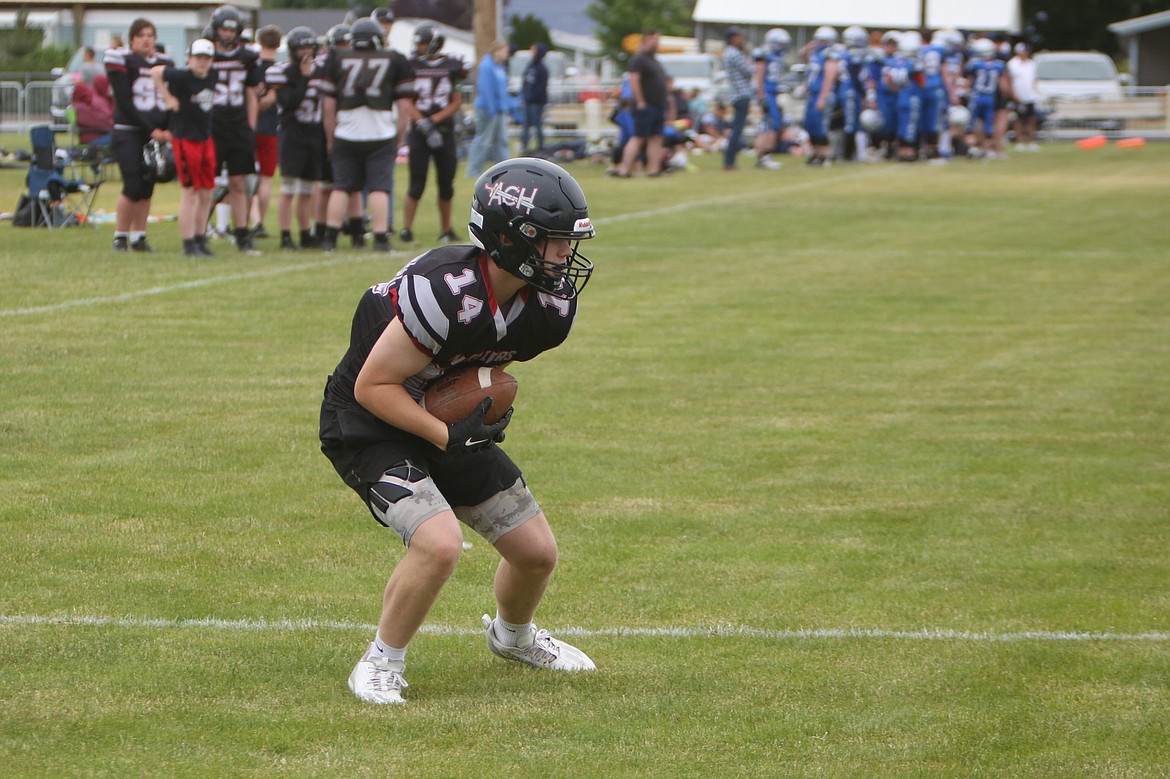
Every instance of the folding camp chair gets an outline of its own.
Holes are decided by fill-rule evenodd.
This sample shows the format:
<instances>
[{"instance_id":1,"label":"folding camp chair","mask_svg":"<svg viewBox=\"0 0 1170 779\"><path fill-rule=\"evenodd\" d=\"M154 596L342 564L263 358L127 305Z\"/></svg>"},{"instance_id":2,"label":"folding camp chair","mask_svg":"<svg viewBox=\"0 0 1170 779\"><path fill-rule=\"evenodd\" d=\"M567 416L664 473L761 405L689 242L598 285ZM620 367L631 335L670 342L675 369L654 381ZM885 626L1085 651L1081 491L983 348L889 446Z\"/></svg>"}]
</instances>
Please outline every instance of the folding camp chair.
<instances>
[{"instance_id":1,"label":"folding camp chair","mask_svg":"<svg viewBox=\"0 0 1170 779\"><path fill-rule=\"evenodd\" d=\"M87 224L103 179L103 166L92 162L79 164L68 149L57 149L53 129L49 126L38 126L29 131L33 149L29 172L26 178L29 199L34 211L33 224L46 226L52 229L68 226Z\"/></svg>"}]
</instances>

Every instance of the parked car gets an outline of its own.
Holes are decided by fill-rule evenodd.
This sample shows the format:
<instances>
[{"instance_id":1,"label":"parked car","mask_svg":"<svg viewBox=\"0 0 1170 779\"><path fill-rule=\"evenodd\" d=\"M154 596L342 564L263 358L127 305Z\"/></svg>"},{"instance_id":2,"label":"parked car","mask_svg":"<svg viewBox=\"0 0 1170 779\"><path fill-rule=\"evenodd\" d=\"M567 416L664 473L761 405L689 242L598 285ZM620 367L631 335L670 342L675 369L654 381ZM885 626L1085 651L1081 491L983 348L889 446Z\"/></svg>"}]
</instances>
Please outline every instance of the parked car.
<instances>
[{"instance_id":1,"label":"parked car","mask_svg":"<svg viewBox=\"0 0 1170 779\"><path fill-rule=\"evenodd\" d=\"M699 53L688 54L678 53L663 53L656 56L668 76L673 78L675 88L686 90L697 89L700 97L709 103L724 97L726 79L720 59L716 55Z\"/></svg>"},{"instance_id":2,"label":"parked car","mask_svg":"<svg viewBox=\"0 0 1170 779\"><path fill-rule=\"evenodd\" d=\"M55 78L51 90L51 98L50 113L55 124L66 124L66 111L71 105L74 85L79 78L84 60L85 46L76 50L64 68L53 68L52 74ZM95 50L97 63L101 64L104 54L104 50Z\"/></svg>"},{"instance_id":3,"label":"parked car","mask_svg":"<svg viewBox=\"0 0 1170 779\"><path fill-rule=\"evenodd\" d=\"M1037 89L1044 102L1063 101L1119 100L1123 97L1122 83L1113 61L1106 54L1090 51L1043 51L1035 54L1037 81Z\"/></svg>"}]
</instances>

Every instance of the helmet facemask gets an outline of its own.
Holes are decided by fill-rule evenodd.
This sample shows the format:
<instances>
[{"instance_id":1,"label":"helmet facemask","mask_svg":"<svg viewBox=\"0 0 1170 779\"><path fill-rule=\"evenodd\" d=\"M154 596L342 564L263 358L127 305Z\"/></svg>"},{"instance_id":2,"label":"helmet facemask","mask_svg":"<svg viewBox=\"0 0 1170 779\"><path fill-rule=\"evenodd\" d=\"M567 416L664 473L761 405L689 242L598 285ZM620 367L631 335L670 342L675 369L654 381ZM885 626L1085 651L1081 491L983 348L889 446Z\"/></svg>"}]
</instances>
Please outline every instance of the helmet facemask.
<instances>
[{"instance_id":1,"label":"helmet facemask","mask_svg":"<svg viewBox=\"0 0 1170 779\"><path fill-rule=\"evenodd\" d=\"M474 242L483 248L499 267L526 282L532 287L558 298L572 299L584 289L593 271L593 263L579 252L579 242L593 237L594 231L588 219L579 220L573 231L548 231L522 215L513 218L507 229L498 232L483 228L481 215L473 208L469 228ZM549 242L554 239L564 239L570 242L570 255L562 262L557 258L546 259ZM541 252L540 243L546 247Z\"/></svg>"}]
</instances>

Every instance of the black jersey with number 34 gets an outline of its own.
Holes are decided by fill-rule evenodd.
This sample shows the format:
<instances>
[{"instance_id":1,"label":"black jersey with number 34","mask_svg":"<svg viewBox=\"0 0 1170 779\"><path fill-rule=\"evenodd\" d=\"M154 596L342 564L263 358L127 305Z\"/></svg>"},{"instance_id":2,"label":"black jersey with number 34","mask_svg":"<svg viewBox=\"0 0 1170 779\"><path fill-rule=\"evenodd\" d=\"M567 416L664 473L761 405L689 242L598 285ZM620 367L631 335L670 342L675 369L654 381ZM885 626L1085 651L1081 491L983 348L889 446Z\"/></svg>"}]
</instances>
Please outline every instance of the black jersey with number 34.
<instances>
[{"instance_id":1,"label":"black jersey with number 34","mask_svg":"<svg viewBox=\"0 0 1170 779\"><path fill-rule=\"evenodd\" d=\"M329 52L324 65L324 78L321 91L336 98L338 111L345 111L365 107L380 111L388 111L392 109L396 100L405 97L413 97L413 81L408 61L399 52L383 49L334 49Z\"/></svg>"},{"instance_id":2,"label":"black jersey with number 34","mask_svg":"<svg viewBox=\"0 0 1170 779\"><path fill-rule=\"evenodd\" d=\"M414 77L415 104L420 113L428 117L433 115L449 105L453 94L467 77L467 68L462 59L444 55L434 59L416 58L411 60Z\"/></svg>"}]
</instances>

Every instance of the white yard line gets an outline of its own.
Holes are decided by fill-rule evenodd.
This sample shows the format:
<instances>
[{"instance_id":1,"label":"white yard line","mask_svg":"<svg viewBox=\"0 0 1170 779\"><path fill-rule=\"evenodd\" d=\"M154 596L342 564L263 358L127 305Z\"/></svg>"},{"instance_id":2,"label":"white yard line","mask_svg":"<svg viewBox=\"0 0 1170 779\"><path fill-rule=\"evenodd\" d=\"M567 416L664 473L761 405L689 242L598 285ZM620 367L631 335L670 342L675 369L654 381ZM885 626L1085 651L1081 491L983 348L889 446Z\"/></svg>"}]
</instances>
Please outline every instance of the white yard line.
<instances>
[{"instance_id":1,"label":"white yard line","mask_svg":"<svg viewBox=\"0 0 1170 779\"><path fill-rule=\"evenodd\" d=\"M81 298L46 305L0 310L0 317L11 317L37 315L96 305L121 303L144 297L155 296L183 290L269 277L351 263L385 260L388 255L365 252L322 261L279 266L248 272L222 275L121 293L117 295ZM667 207L594 219L594 224L602 224L654 218L695 208L706 208L716 205L818 187L872 174L870 169L845 175L837 175L768 190L739 193L723 197L684 202ZM396 252L392 255L407 257L407 252Z\"/></svg>"},{"instance_id":2,"label":"white yard line","mask_svg":"<svg viewBox=\"0 0 1170 779\"><path fill-rule=\"evenodd\" d=\"M691 627L593 628L571 627L554 627L558 635L581 637L650 638L741 638L761 640L819 640L862 639L999 643L1020 642L1170 642L1170 632L1123 633L1072 631L1028 631L1006 632L924 628L915 630L900 630L876 628L764 629L741 625L699 625ZM0 625L29 626L62 625L140 629L180 629L189 628L259 632L339 630L372 633L376 625L345 621L298 620L230 620L210 618L172 619L134 617L10 615L0 614ZM422 627L420 632L433 635L475 636L483 633L481 628L428 624Z\"/></svg>"}]
</instances>

